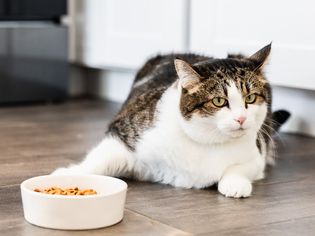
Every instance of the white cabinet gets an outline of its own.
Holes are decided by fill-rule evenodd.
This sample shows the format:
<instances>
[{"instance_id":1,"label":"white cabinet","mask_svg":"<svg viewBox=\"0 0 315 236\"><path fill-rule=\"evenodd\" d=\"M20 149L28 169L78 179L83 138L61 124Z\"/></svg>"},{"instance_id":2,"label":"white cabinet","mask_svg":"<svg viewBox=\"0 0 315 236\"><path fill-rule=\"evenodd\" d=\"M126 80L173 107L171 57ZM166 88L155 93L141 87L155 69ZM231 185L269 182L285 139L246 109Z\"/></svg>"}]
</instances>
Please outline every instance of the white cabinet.
<instances>
[{"instance_id":1,"label":"white cabinet","mask_svg":"<svg viewBox=\"0 0 315 236\"><path fill-rule=\"evenodd\" d=\"M227 52L240 52L245 54L249 54L272 41L273 43L270 64L267 69L268 77L273 84L308 89L315 89L315 80L314 76L315 62L315 2L310 0L263 0L265 1L257 0L191 0L191 31L190 50L213 55L220 57L226 56Z\"/></svg>"},{"instance_id":2,"label":"white cabinet","mask_svg":"<svg viewBox=\"0 0 315 236\"><path fill-rule=\"evenodd\" d=\"M309 89L315 89L315 78L313 78L315 66L315 1L307 0L179 0L72 0L74 4L81 5L81 14L77 16L78 28L77 41L79 46L75 50L79 56L79 61L88 66L96 68L119 68L136 70L148 58L158 53L169 52L183 52L188 50L218 57L225 57L228 52L250 54L272 41L273 43L270 64L267 68L268 77L274 85L278 85Z\"/></svg>"},{"instance_id":3,"label":"white cabinet","mask_svg":"<svg viewBox=\"0 0 315 236\"><path fill-rule=\"evenodd\" d=\"M81 44L82 55L81 62L88 66L100 68L117 67L121 68L134 69L138 68L147 58L160 52L181 51L187 49L187 22L186 15L188 1L176 0L133 0L129 1L121 0L89 0L84 2L84 7L82 8L84 20L81 21L84 34L84 38Z\"/></svg>"}]
</instances>

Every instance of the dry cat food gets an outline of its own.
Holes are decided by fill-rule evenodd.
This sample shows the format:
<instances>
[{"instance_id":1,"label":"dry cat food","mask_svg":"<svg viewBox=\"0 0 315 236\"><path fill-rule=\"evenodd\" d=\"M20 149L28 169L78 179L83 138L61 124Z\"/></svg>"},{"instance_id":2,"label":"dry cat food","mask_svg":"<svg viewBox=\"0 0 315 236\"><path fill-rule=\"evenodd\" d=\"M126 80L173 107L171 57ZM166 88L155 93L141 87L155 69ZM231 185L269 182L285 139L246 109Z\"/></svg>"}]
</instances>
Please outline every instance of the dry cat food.
<instances>
[{"instance_id":1,"label":"dry cat food","mask_svg":"<svg viewBox=\"0 0 315 236\"><path fill-rule=\"evenodd\" d=\"M91 189L84 189L82 190L77 187L71 188L63 188L65 189L58 187L51 187L43 190L43 191L37 188L34 189L35 192L46 193L44 194L61 195L96 195L97 193L95 190Z\"/></svg>"}]
</instances>

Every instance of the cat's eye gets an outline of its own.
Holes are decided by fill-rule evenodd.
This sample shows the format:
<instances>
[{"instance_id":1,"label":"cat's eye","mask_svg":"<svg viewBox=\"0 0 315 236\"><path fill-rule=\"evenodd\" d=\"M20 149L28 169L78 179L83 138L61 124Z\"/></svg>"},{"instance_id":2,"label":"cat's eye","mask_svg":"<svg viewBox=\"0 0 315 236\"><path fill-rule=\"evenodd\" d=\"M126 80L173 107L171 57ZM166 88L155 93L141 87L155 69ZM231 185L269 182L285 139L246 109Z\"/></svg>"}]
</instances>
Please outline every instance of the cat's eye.
<instances>
[{"instance_id":1,"label":"cat's eye","mask_svg":"<svg viewBox=\"0 0 315 236\"><path fill-rule=\"evenodd\" d=\"M224 98L220 97L216 97L212 99L212 103L217 107L223 107L227 104L227 100Z\"/></svg>"},{"instance_id":2,"label":"cat's eye","mask_svg":"<svg viewBox=\"0 0 315 236\"><path fill-rule=\"evenodd\" d=\"M251 104L255 103L257 96L256 94L251 94L245 97L245 101L247 104Z\"/></svg>"}]
</instances>

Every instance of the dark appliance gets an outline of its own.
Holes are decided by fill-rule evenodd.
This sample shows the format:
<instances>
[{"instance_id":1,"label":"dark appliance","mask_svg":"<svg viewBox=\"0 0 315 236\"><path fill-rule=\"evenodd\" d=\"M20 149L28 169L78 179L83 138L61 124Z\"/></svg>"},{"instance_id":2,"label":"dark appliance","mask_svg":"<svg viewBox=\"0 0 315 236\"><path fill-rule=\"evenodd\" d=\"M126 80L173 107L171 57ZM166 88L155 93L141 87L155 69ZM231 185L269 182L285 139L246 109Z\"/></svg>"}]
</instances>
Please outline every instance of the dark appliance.
<instances>
[{"instance_id":1,"label":"dark appliance","mask_svg":"<svg viewBox=\"0 0 315 236\"><path fill-rule=\"evenodd\" d=\"M68 85L68 28L60 23L61 16L67 14L67 1L61 0L0 0L0 103L24 102L37 101L55 101L63 100L67 97Z\"/></svg>"}]
</instances>

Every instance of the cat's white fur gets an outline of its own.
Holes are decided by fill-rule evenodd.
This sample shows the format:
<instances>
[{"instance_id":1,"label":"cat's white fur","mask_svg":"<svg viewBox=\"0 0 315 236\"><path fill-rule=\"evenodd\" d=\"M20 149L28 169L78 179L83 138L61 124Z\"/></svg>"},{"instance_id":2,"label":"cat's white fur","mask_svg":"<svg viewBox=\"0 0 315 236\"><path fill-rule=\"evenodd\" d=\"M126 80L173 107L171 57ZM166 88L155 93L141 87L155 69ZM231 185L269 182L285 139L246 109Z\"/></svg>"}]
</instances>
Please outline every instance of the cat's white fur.
<instances>
[{"instance_id":1,"label":"cat's white fur","mask_svg":"<svg viewBox=\"0 0 315 236\"><path fill-rule=\"evenodd\" d=\"M256 144L257 134L265 118L267 111L267 107L265 103L261 105L249 105L246 110L243 96L232 81L228 89L229 108L224 107L213 116L205 118L194 116L188 121L184 119L179 110L179 105L181 90L177 88L181 83L176 83L165 91L158 105L156 121L153 127L145 132L136 145L135 152L128 150L124 144L116 137L107 136L99 145L94 148L80 164L58 169L53 174L99 174L115 176L132 176L138 179L169 184L177 187L192 188L203 188L218 182L218 190L224 195L230 197L249 197L252 192L252 181L263 178L266 159L266 151L260 153ZM239 130L240 125L235 119L241 116L245 116L246 120L243 125L244 130Z\"/></svg>"}]
</instances>

